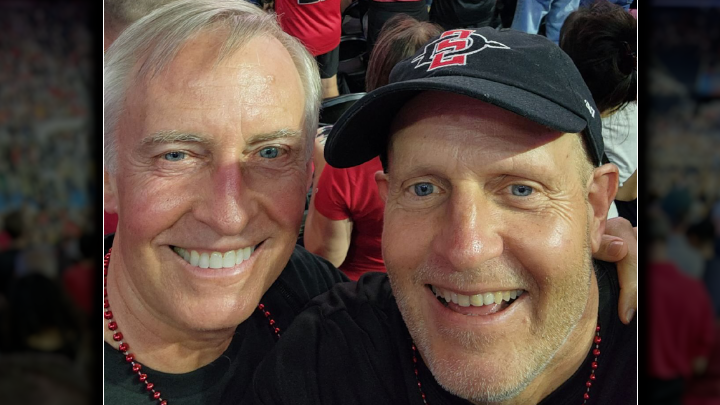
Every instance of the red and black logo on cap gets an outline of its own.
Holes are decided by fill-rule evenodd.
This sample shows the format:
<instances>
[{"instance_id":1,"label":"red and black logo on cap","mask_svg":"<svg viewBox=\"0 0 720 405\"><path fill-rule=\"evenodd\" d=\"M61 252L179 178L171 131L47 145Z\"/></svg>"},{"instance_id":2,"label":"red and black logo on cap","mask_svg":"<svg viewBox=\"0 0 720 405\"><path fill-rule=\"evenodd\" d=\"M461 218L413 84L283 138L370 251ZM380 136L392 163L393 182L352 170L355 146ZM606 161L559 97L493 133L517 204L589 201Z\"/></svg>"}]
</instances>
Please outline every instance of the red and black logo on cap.
<instances>
[{"instance_id":1,"label":"red and black logo on cap","mask_svg":"<svg viewBox=\"0 0 720 405\"><path fill-rule=\"evenodd\" d=\"M462 66L466 65L468 56L488 48L501 49L511 49L507 46L499 42L491 40L473 30L453 30L445 32L436 40L427 44L424 49L424 52L413 59L412 62L416 62L416 69L429 64L427 71L431 71L435 69L450 66Z\"/></svg>"}]
</instances>

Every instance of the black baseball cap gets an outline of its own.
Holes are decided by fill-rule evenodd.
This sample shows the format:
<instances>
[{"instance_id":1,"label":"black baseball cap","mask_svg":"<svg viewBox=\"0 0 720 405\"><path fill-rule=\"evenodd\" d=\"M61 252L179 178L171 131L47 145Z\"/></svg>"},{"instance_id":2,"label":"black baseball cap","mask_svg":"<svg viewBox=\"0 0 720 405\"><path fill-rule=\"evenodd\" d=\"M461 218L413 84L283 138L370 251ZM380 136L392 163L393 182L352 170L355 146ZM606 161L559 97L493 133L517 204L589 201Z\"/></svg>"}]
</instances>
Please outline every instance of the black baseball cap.
<instances>
[{"instance_id":1,"label":"black baseball cap","mask_svg":"<svg viewBox=\"0 0 720 405\"><path fill-rule=\"evenodd\" d=\"M508 29L485 28L449 30L434 38L413 56L398 63L391 72L388 84L369 93L359 100L342 115L329 134L324 153L327 163L338 168L354 167L368 161L381 154L387 146L390 125L402 106L419 93L430 90L450 92L471 97L510 111L553 129L568 133L584 133L588 151L596 167L605 162L601 118L589 90L570 57L555 44L544 37Z\"/></svg>"}]
</instances>

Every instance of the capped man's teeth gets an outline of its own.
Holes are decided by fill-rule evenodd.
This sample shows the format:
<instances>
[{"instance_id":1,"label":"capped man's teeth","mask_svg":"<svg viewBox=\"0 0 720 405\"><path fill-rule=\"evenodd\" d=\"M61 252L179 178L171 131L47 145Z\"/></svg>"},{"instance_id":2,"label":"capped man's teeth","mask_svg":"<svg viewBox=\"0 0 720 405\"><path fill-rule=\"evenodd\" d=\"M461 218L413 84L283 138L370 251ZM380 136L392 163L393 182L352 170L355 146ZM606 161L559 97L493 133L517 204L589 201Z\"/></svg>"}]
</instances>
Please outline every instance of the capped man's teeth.
<instances>
[{"instance_id":1,"label":"capped man's teeth","mask_svg":"<svg viewBox=\"0 0 720 405\"><path fill-rule=\"evenodd\" d=\"M178 247L173 247L173 251L187 262L194 266L202 268L211 268L215 269L226 268L232 268L246 260L249 259L255 248L251 247L242 248L222 253L221 252L199 253L195 250L189 250Z\"/></svg>"},{"instance_id":2,"label":"capped man's teeth","mask_svg":"<svg viewBox=\"0 0 720 405\"><path fill-rule=\"evenodd\" d=\"M448 303L452 302L462 307L490 305L499 304L506 300L508 302L521 296L524 291L522 290L511 290L483 293L470 296L457 293L437 287L431 285L431 289L436 296L443 299Z\"/></svg>"}]
</instances>

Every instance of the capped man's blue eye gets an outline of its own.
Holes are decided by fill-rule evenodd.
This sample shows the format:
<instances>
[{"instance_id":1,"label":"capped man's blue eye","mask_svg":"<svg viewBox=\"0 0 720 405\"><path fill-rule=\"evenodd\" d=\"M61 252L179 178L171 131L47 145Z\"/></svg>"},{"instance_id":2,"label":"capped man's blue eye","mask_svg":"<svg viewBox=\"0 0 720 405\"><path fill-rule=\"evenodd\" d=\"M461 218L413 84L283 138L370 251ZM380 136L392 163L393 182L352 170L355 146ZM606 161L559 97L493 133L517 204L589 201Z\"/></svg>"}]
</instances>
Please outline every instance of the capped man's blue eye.
<instances>
[{"instance_id":1,"label":"capped man's blue eye","mask_svg":"<svg viewBox=\"0 0 720 405\"><path fill-rule=\"evenodd\" d=\"M182 160L186 157L186 153L185 152L177 151L171 151L173 152L166 153L164 156L165 159L169 161L178 161Z\"/></svg>"},{"instance_id":2,"label":"capped man's blue eye","mask_svg":"<svg viewBox=\"0 0 720 405\"><path fill-rule=\"evenodd\" d=\"M414 188L416 195L421 196L426 196L432 194L434 190L434 186L432 184L428 183L420 183L415 185L414 184Z\"/></svg>"},{"instance_id":3,"label":"capped man's blue eye","mask_svg":"<svg viewBox=\"0 0 720 405\"><path fill-rule=\"evenodd\" d=\"M268 147L264 148L259 152L261 157L265 158L270 159L276 158L279 154L279 149L275 147Z\"/></svg>"},{"instance_id":4,"label":"capped man's blue eye","mask_svg":"<svg viewBox=\"0 0 720 405\"><path fill-rule=\"evenodd\" d=\"M513 185L511 186L512 192L512 194L516 196L528 196L533 193L533 188L529 186L523 185Z\"/></svg>"}]
</instances>

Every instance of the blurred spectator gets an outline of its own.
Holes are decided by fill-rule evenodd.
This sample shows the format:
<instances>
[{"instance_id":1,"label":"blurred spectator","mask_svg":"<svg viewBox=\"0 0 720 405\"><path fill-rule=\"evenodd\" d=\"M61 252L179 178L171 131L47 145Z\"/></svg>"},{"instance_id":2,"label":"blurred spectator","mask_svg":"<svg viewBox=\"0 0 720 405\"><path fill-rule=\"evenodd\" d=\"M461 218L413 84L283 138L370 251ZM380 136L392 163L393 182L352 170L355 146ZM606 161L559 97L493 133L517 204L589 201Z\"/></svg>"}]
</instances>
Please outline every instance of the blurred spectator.
<instances>
[{"instance_id":1,"label":"blurred spectator","mask_svg":"<svg viewBox=\"0 0 720 405\"><path fill-rule=\"evenodd\" d=\"M438 24L442 27L444 31L453 29L464 28L479 28L487 26L496 27L500 25L500 18L496 11L496 0L435 0L430 10L430 21Z\"/></svg>"},{"instance_id":2,"label":"blurred spectator","mask_svg":"<svg viewBox=\"0 0 720 405\"><path fill-rule=\"evenodd\" d=\"M7 238L7 245L4 250L0 250L0 295L6 293L8 287L14 278L15 274L16 263L21 251L25 244L23 239L24 231L24 221L22 211L17 210L7 214L4 220L4 229L3 233Z\"/></svg>"},{"instance_id":3,"label":"blurred spectator","mask_svg":"<svg viewBox=\"0 0 720 405\"><path fill-rule=\"evenodd\" d=\"M79 241L79 245L81 256L77 262L66 269L62 273L62 282L64 290L78 308L82 310L87 315L91 314L94 302L92 295L94 290L92 282L99 281L99 278L94 276L95 274L93 263L93 252L95 243L91 234L83 234Z\"/></svg>"},{"instance_id":4,"label":"blurred spectator","mask_svg":"<svg viewBox=\"0 0 720 405\"><path fill-rule=\"evenodd\" d=\"M347 169L338 169L328 165L324 167L312 197L305 226L304 244L308 250L329 260L351 279L356 280L364 273L370 271L385 271L380 244L382 231L384 204L380 199L374 178L376 172L382 170L381 161L377 158L360 166ZM420 22L403 13L392 18L386 23L370 58L366 80L367 92L387 84L391 69L401 60L412 55L431 38L443 32L439 26L425 22Z\"/></svg>"},{"instance_id":5,"label":"blurred spectator","mask_svg":"<svg viewBox=\"0 0 720 405\"><path fill-rule=\"evenodd\" d=\"M605 151L610 161L619 167L619 190L609 217L620 215L629 220L633 226L637 226L637 140L638 135L637 118L637 24L635 19L620 7L605 0L597 0L588 7L582 7L570 14L563 25L560 35L560 46L573 60L589 88L602 117Z\"/></svg>"},{"instance_id":6,"label":"blurred spectator","mask_svg":"<svg viewBox=\"0 0 720 405\"><path fill-rule=\"evenodd\" d=\"M683 188L676 188L668 193L662 201L661 206L669 221L670 225L670 231L667 237L667 258L674 263L682 272L696 280L702 279L705 268L705 259L700 251L688 241L687 233L689 226L689 215L692 202L692 198L688 190Z\"/></svg>"},{"instance_id":7,"label":"blurred spectator","mask_svg":"<svg viewBox=\"0 0 720 405\"><path fill-rule=\"evenodd\" d=\"M60 354L71 360L76 359L80 349L80 343L82 336L82 326L75 308L70 302L57 282L39 274L32 274L17 279L13 284L8 294L11 330L12 334L8 351L13 352L35 352Z\"/></svg>"},{"instance_id":8,"label":"blurred spectator","mask_svg":"<svg viewBox=\"0 0 720 405\"><path fill-rule=\"evenodd\" d=\"M409 16L421 22L425 22L429 20L428 12L428 8L424 1L420 0L368 0L367 23L367 32L368 54L371 55L375 45L386 22L397 15L402 14Z\"/></svg>"},{"instance_id":9,"label":"blurred spectator","mask_svg":"<svg viewBox=\"0 0 720 405\"><path fill-rule=\"evenodd\" d=\"M337 72L339 64L339 50L342 20L340 7L340 0L327 0L323 1L309 0L275 0L275 10L279 17L280 24L285 32L299 39L318 62L323 89L323 99L335 97L339 95L337 83Z\"/></svg>"},{"instance_id":10,"label":"blurred spectator","mask_svg":"<svg viewBox=\"0 0 720 405\"><path fill-rule=\"evenodd\" d=\"M540 29L541 20L545 17L545 36L557 44L559 43L560 35L560 31L567 16L579 7L580 0L517 0L517 3L511 28L517 30L537 35Z\"/></svg>"},{"instance_id":11,"label":"blurred spectator","mask_svg":"<svg viewBox=\"0 0 720 405\"><path fill-rule=\"evenodd\" d=\"M626 11L630 11L630 7L633 2L632 0L610 0L610 2L617 5L621 7ZM581 0L580 3L580 7L590 7L593 3L597 1L598 0Z\"/></svg>"},{"instance_id":12,"label":"blurred spectator","mask_svg":"<svg viewBox=\"0 0 720 405\"><path fill-rule=\"evenodd\" d=\"M708 360L707 368L703 374L692 378L688 382L686 391L683 400L683 405L716 405L720 404L720 320L717 320L715 326L715 343Z\"/></svg>"},{"instance_id":13,"label":"blurred spectator","mask_svg":"<svg viewBox=\"0 0 720 405\"><path fill-rule=\"evenodd\" d=\"M652 381L652 404L680 404L685 388L685 381L696 375L702 375L707 367L709 355L715 339L714 333L715 323L710 301L704 286L699 282L681 273L673 263L668 260L665 242L669 232L661 219L655 219L650 225L651 254L649 269L650 312L649 371Z\"/></svg>"}]
</instances>

